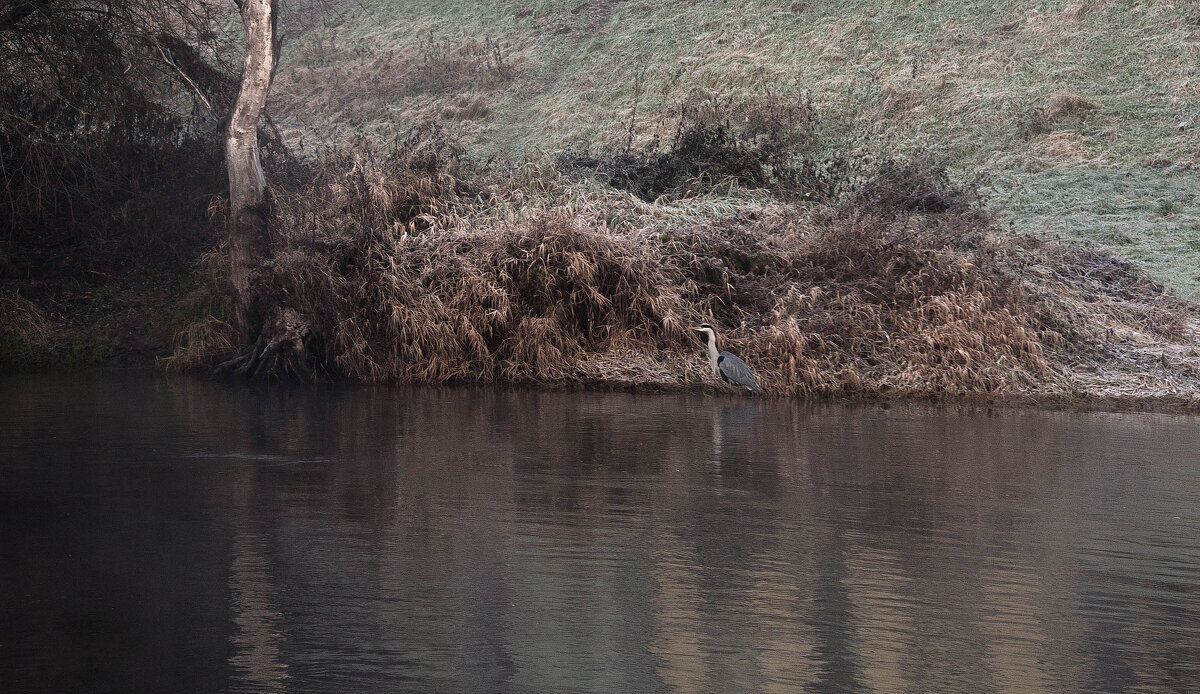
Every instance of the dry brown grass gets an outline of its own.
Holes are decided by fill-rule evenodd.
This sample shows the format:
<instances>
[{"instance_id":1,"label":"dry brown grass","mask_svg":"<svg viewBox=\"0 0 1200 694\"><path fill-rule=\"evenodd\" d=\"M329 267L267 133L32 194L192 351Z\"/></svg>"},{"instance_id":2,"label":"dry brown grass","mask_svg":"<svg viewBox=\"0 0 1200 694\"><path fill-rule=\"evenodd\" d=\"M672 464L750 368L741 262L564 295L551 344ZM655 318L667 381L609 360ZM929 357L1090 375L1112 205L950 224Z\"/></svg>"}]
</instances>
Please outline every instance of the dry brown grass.
<instances>
[{"instance_id":1,"label":"dry brown grass","mask_svg":"<svg viewBox=\"0 0 1200 694\"><path fill-rule=\"evenodd\" d=\"M15 292L8 290L0 290L0 328L19 336L25 341L36 344L47 344L52 334L52 326L37 306Z\"/></svg>"},{"instance_id":2,"label":"dry brown grass","mask_svg":"<svg viewBox=\"0 0 1200 694\"><path fill-rule=\"evenodd\" d=\"M1081 20L1091 12L1093 8L1092 3L1086 0L1074 3L1064 9L1063 14L1069 20L1077 22Z\"/></svg>"},{"instance_id":3,"label":"dry brown grass","mask_svg":"<svg viewBox=\"0 0 1200 694\"><path fill-rule=\"evenodd\" d=\"M1046 347L1063 339L1053 329L1032 317L1018 284L995 267L988 241L982 237L981 218L949 214L932 222L886 211L881 215L856 211L828 218L785 207L741 230L726 221L705 231L750 260L729 262L724 267L745 267L745 273L728 273L700 288L699 296L716 291L722 282L728 289L719 304L731 339L743 344L742 354L767 375L772 392L787 394L941 394L958 395L1018 391L1036 386L1053 373Z\"/></svg>"},{"instance_id":4,"label":"dry brown grass","mask_svg":"<svg viewBox=\"0 0 1200 694\"><path fill-rule=\"evenodd\" d=\"M42 361L49 355L55 337L53 325L36 305L13 291L0 289L0 368L14 367L19 368L26 368L43 365Z\"/></svg>"},{"instance_id":5,"label":"dry brown grass","mask_svg":"<svg viewBox=\"0 0 1200 694\"><path fill-rule=\"evenodd\" d=\"M452 122L474 122L488 117L497 94L521 74L522 56L512 56L494 39L443 39L430 35L411 46L401 48L379 45L373 40L342 46L311 43L298 52L305 57L293 69L284 71L272 91L272 112L283 125L283 133L294 140L316 134L318 141L334 131L339 134L329 140L338 141L354 128L344 128L346 123L380 123L388 121L400 105L409 123L439 118ZM322 118L309 120L306 114L320 113ZM296 129L295 118L306 125Z\"/></svg>"},{"instance_id":6,"label":"dry brown grass","mask_svg":"<svg viewBox=\"0 0 1200 694\"><path fill-rule=\"evenodd\" d=\"M548 169L523 168L464 184L440 144L412 142L403 147L328 158L306 188L278 194L275 256L269 290L307 329L297 353L311 368L360 380L430 383L479 382L636 387L680 387L713 384L699 346L685 328L704 319L719 326L725 347L747 358L768 392L776 395L1059 397L1117 395L1153 381L1155 393L1200 393L1193 371L1199 363L1193 306L1169 297L1136 270L1107 256L1004 232L979 210L970 193L925 163L889 164L855 194L818 206L749 202L722 213L693 215L640 201L625 193L584 189ZM215 350L204 335L223 335L210 324L185 334L181 362L208 362Z\"/></svg>"},{"instance_id":7,"label":"dry brown grass","mask_svg":"<svg viewBox=\"0 0 1200 694\"><path fill-rule=\"evenodd\" d=\"M441 114L443 118L451 120L478 120L486 116L490 110L487 100L481 95L469 96L459 96L452 104L445 107Z\"/></svg>"},{"instance_id":8,"label":"dry brown grass","mask_svg":"<svg viewBox=\"0 0 1200 694\"><path fill-rule=\"evenodd\" d=\"M238 332L234 327L224 320L208 315L185 326L172 337L176 349L170 356L160 359L159 364L169 370L183 371L210 364L236 351L238 347Z\"/></svg>"},{"instance_id":9,"label":"dry brown grass","mask_svg":"<svg viewBox=\"0 0 1200 694\"><path fill-rule=\"evenodd\" d=\"M1071 92L1060 92L1051 98L1045 110L1048 118L1052 121L1067 117L1084 118L1093 111L1100 107L1095 101Z\"/></svg>"},{"instance_id":10,"label":"dry brown grass","mask_svg":"<svg viewBox=\"0 0 1200 694\"><path fill-rule=\"evenodd\" d=\"M1080 166L1098 164L1086 153L1087 137L1071 130L1055 131L1056 125L1065 120L1083 121L1100 107L1096 102L1071 92L1060 92L1051 98L1044 106L1031 108L1018 120L1017 127L1018 134L1023 140L1033 141L1033 147L1026 157L1024 167L1028 170L1036 170L1052 165L1069 165Z\"/></svg>"},{"instance_id":11,"label":"dry brown grass","mask_svg":"<svg viewBox=\"0 0 1200 694\"><path fill-rule=\"evenodd\" d=\"M911 109L921 102L921 95L915 90L902 87L888 81L883 87L880 94L879 114L881 118L901 118L906 116Z\"/></svg>"}]
</instances>

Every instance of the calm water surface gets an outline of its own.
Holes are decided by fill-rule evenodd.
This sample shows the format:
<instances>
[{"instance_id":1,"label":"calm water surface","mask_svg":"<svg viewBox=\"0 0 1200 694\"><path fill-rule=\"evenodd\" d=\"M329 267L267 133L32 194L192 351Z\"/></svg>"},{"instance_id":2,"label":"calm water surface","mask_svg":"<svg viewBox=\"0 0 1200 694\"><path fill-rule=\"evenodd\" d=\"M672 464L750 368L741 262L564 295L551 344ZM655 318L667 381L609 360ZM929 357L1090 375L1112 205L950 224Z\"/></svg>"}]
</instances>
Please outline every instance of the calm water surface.
<instances>
[{"instance_id":1,"label":"calm water surface","mask_svg":"<svg viewBox=\"0 0 1200 694\"><path fill-rule=\"evenodd\" d=\"M187 692L1190 692L1200 689L1200 419L1174 416L827 406L728 397L347 388L259 389L152 376L77 375L0 380L0 674L5 691Z\"/></svg>"}]
</instances>

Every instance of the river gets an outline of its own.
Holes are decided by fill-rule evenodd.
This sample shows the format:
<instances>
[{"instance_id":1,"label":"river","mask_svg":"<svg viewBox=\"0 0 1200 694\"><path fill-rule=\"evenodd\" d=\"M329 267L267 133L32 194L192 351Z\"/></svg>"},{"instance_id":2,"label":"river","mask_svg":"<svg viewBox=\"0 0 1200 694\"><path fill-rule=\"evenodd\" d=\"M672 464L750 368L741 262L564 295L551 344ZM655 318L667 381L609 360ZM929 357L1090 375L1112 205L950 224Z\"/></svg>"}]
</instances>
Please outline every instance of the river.
<instances>
[{"instance_id":1,"label":"river","mask_svg":"<svg viewBox=\"0 0 1200 694\"><path fill-rule=\"evenodd\" d=\"M1200 419L1186 416L920 406L836 406L747 397L333 386L267 388L143 374L78 373L0 379L0 673L6 691L151 692L1200 692Z\"/></svg>"}]
</instances>

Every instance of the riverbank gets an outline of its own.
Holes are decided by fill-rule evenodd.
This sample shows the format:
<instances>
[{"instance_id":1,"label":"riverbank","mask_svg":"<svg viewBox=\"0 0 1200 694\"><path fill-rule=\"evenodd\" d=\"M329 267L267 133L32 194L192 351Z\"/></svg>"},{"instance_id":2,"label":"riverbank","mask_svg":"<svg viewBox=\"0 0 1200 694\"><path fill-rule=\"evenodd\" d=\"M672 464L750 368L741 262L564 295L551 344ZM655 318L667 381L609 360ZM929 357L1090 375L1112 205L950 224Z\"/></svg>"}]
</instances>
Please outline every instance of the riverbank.
<instances>
[{"instance_id":1,"label":"riverbank","mask_svg":"<svg viewBox=\"0 0 1200 694\"><path fill-rule=\"evenodd\" d=\"M803 100L759 108L751 125L731 128L727 112L684 109L669 143L599 155L569 152L515 163L472 161L445 129L428 124L387 142L363 137L273 172L268 244L253 286L273 316L251 345L234 328L219 212L205 224L177 227L177 243L144 244L156 217L147 215L127 238L83 238L82 245L57 247L40 266L24 258L26 281L8 280L1 295L0 362L17 368L134 363L263 379L347 379L360 382L509 384L545 387L700 389L715 384L689 325L712 323L726 348L749 362L770 396L811 398L945 399L1073 403L1142 401L1188 407L1200 398L1200 313L1129 262L1039 234L1014 232L991 210L976 183L959 179L926 157L894 158L879 149L835 151L812 143L819 120Z\"/></svg>"},{"instance_id":2,"label":"riverbank","mask_svg":"<svg viewBox=\"0 0 1200 694\"><path fill-rule=\"evenodd\" d=\"M339 9L320 25L296 24L275 80L265 153L274 206L260 289L278 311L257 350L233 330L221 244L224 178L217 120L173 115L148 132L109 128L68 157L36 137L7 148L11 216L0 244L0 369L143 365L208 373L216 369L261 378L345 379L364 382L518 384L551 388L716 389L688 324L707 320L780 397L1139 403L1190 408L1197 394L1197 311L1194 255L1200 247L1193 180L1198 139L1189 66L1197 50L1194 18L1183 9L1090 2L1057 11L970 2L950 9L841 2L827 7L592 3L530 10L505 2L403 7L374 4Z\"/></svg>"},{"instance_id":3,"label":"riverbank","mask_svg":"<svg viewBox=\"0 0 1200 694\"><path fill-rule=\"evenodd\" d=\"M263 377L346 378L360 382L513 384L555 388L702 389L715 386L690 325L707 321L718 327L724 348L747 359L771 396L825 399L938 399L1179 410L1200 404L1200 315L1194 305L1173 296L1134 265L1101 252L1005 228L972 190L925 161L883 162L854 187L814 203L776 192L738 187L736 177L690 194L668 193L649 201L568 166L530 164L465 178L439 150L445 143L415 140L398 149L362 149L323 161L305 185L277 193L270 270L263 285L291 321L271 356L247 372ZM211 263L201 274L210 279L209 312L176 333L177 349L161 363L167 368L211 370L237 351L237 338L221 313L221 265Z\"/></svg>"}]
</instances>

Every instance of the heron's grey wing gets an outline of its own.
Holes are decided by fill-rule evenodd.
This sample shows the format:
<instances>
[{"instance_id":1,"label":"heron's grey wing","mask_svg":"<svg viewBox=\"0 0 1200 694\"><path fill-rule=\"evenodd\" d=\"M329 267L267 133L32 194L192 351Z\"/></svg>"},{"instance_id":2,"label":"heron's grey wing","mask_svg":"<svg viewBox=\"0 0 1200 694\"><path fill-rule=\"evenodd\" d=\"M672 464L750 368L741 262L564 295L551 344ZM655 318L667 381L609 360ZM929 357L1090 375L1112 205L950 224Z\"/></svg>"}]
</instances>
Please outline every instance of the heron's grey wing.
<instances>
[{"instance_id":1,"label":"heron's grey wing","mask_svg":"<svg viewBox=\"0 0 1200 694\"><path fill-rule=\"evenodd\" d=\"M755 392L759 392L760 388L756 378L744 361L735 355L727 352L721 352L718 358L718 369L722 377L729 383L736 386L748 388Z\"/></svg>"}]
</instances>

